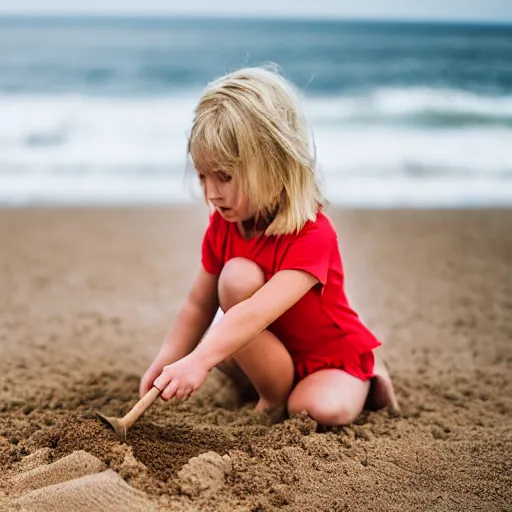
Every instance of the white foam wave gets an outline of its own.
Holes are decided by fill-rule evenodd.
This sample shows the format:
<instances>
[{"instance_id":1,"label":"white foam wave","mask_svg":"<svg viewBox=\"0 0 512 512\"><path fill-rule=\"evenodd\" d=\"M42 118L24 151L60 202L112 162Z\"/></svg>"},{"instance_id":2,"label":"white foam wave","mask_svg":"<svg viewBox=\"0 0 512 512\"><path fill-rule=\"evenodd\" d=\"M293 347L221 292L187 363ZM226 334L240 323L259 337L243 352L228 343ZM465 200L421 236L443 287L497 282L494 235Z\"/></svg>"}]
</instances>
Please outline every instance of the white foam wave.
<instances>
[{"instance_id":1,"label":"white foam wave","mask_svg":"<svg viewBox=\"0 0 512 512\"><path fill-rule=\"evenodd\" d=\"M186 159L186 141L199 91L192 91L186 94L156 98L101 98L78 96L0 96L0 204L106 203L171 202L188 201L189 193L182 180ZM333 202L345 204L443 204L512 203L512 127L504 125L475 125L428 128L371 122L368 112L390 118L402 112L419 112L423 109L450 109L496 116L512 116L512 98L480 97L458 91L417 90L381 90L364 97L310 98L306 100L306 111L314 129L319 168L326 183L327 195ZM352 117L357 123L337 122Z\"/></svg>"},{"instance_id":2,"label":"white foam wave","mask_svg":"<svg viewBox=\"0 0 512 512\"><path fill-rule=\"evenodd\" d=\"M389 88L378 89L368 94L357 96L345 96L332 98L322 97L313 98L309 102L309 113L312 119L320 122L360 121L381 119L390 121L399 117L417 117L428 114L443 116L455 115L485 119L506 120L512 120L512 96L483 96L467 91L447 89L418 88L398 89Z\"/></svg>"},{"instance_id":3,"label":"white foam wave","mask_svg":"<svg viewBox=\"0 0 512 512\"><path fill-rule=\"evenodd\" d=\"M57 170L73 169L84 171L116 169L123 173L126 168L146 168L159 167L166 168L184 162L186 138L186 130L191 121L195 98L191 96L175 97L167 99L115 99L94 98L71 95L63 97L0 97L1 124L0 129L0 163L3 169L22 168L50 172Z\"/></svg>"}]
</instances>

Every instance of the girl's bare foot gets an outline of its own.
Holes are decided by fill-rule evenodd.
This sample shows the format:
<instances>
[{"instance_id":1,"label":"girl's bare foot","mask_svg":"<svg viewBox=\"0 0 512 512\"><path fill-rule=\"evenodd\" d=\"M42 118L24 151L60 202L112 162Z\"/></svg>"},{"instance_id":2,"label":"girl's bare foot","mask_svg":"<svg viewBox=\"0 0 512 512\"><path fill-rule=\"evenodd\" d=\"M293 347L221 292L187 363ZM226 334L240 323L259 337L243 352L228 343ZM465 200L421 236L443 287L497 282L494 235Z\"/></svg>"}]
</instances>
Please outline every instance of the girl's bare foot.
<instances>
[{"instance_id":1,"label":"girl's bare foot","mask_svg":"<svg viewBox=\"0 0 512 512\"><path fill-rule=\"evenodd\" d=\"M261 398L260 398L256 405L254 409L257 412L262 412L266 411L272 407L272 405L268 401Z\"/></svg>"},{"instance_id":2,"label":"girl's bare foot","mask_svg":"<svg viewBox=\"0 0 512 512\"><path fill-rule=\"evenodd\" d=\"M255 407L254 410L258 412L265 412L269 417L272 424L279 423L285 420L287 416L287 408L285 404L281 405L272 405L267 401L260 398Z\"/></svg>"},{"instance_id":3,"label":"girl's bare foot","mask_svg":"<svg viewBox=\"0 0 512 512\"><path fill-rule=\"evenodd\" d=\"M374 378L372 378L371 385L367 400L365 406L366 409L373 410L378 410L386 407L391 414L400 414L400 409L396 397L390 375L386 364L380 355L375 354Z\"/></svg>"}]
</instances>

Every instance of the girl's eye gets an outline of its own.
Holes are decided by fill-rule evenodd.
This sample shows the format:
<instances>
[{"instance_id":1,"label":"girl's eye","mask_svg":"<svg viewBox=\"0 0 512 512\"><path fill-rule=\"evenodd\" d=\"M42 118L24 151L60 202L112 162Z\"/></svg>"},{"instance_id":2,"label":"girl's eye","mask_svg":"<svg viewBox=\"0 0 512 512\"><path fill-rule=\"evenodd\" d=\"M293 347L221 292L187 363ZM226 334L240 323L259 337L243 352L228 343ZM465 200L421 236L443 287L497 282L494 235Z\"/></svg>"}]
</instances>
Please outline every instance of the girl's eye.
<instances>
[{"instance_id":1,"label":"girl's eye","mask_svg":"<svg viewBox=\"0 0 512 512\"><path fill-rule=\"evenodd\" d=\"M217 174L218 180L224 183L230 182L232 178L227 174L221 171L217 172Z\"/></svg>"},{"instance_id":2,"label":"girl's eye","mask_svg":"<svg viewBox=\"0 0 512 512\"><path fill-rule=\"evenodd\" d=\"M198 178L200 181L204 181L205 177L204 174L198 174Z\"/></svg>"}]
</instances>

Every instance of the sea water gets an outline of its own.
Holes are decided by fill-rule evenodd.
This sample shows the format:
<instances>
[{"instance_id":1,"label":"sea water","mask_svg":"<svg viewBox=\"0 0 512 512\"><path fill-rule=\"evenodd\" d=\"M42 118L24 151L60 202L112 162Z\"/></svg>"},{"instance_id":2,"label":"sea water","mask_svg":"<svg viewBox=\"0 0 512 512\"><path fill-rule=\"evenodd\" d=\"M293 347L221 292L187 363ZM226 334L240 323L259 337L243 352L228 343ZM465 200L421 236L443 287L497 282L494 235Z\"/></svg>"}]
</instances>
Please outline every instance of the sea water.
<instances>
[{"instance_id":1,"label":"sea water","mask_svg":"<svg viewBox=\"0 0 512 512\"><path fill-rule=\"evenodd\" d=\"M214 78L240 67L276 62L301 91L316 146L318 172L325 194L331 203L348 206L381 207L468 207L512 204L512 26L496 25L249 19L70 17L28 18L0 17L0 205L172 204L192 201L195 195L183 179L187 165L186 144L195 105L204 86Z\"/></svg>"}]
</instances>

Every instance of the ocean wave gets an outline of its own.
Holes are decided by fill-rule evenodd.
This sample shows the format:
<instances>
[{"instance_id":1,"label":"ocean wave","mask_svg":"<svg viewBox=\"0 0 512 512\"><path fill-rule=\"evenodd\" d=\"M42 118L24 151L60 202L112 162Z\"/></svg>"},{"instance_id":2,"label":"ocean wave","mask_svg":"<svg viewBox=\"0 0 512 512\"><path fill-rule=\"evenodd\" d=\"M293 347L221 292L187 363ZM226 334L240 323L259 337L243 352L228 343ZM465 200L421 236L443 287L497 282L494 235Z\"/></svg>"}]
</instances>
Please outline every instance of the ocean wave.
<instances>
[{"instance_id":1,"label":"ocean wave","mask_svg":"<svg viewBox=\"0 0 512 512\"><path fill-rule=\"evenodd\" d=\"M359 96L318 97L310 100L310 115L317 123L334 124L401 125L412 127L435 127L495 126L512 127L512 96L482 96L467 91L448 89L416 88L398 89L384 88Z\"/></svg>"},{"instance_id":2,"label":"ocean wave","mask_svg":"<svg viewBox=\"0 0 512 512\"><path fill-rule=\"evenodd\" d=\"M486 182L485 198L494 197L488 188L494 185L500 198L505 181L509 189L512 178L512 96L477 96L463 91L418 88L414 89L378 89L366 95L306 97L305 110L313 129L317 151L319 173L324 177L331 195L347 201L346 194L339 191L349 189L364 202L363 183L394 182L398 189L438 182L462 190L480 181ZM3 190L0 202L6 204L9 189L15 197L24 197L37 202L37 198L51 197L51 186L61 190L78 187L103 197L99 183L111 183L113 192L118 187L120 197L132 197L132 189L124 193L123 181L133 183L133 195L139 190L141 196L160 197L158 192L144 193L161 183L172 182L173 193L167 197L184 197L189 193L182 180L187 163L186 143L199 90L165 97L139 98L104 98L80 95L54 96L0 95L0 186ZM463 196L477 201L478 191L472 190ZM30 193L23 193L23 182ZM436 186L427 189L434 193Z\"/></svg>"}]
</instances>

